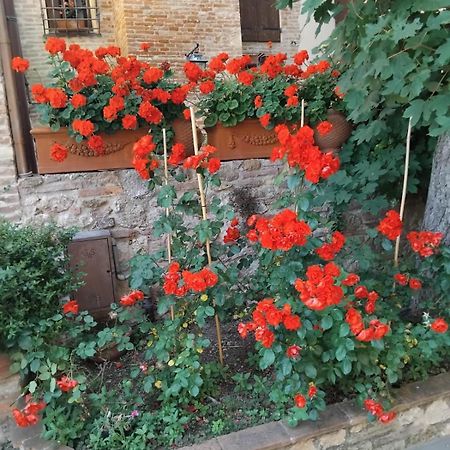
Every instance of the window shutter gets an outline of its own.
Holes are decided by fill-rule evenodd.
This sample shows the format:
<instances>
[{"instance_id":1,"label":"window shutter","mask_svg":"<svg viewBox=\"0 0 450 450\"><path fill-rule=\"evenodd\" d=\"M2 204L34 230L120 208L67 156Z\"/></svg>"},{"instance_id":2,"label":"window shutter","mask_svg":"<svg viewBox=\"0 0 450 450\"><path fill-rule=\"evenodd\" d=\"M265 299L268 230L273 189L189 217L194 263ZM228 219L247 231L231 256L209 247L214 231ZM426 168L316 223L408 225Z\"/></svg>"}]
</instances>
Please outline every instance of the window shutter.
<instances>
[{"instance_id":1,"label":"window shutter","mask_svg":"<svg viewBox=\"0 0 450 450\"><path fill-rule=\"evenodd\" d=\"M256 10L256 5L259 0L240 0L240 8L241 26L242 42L254 42L258 40L259 17Z\"/></svg>"},{"instance_id":2,"label":"window shutter","mask_svg":"<svg viewBox=\"0 0 450 450\"><path fill-rule=\"evenodd\" d=\"M280 42L281 34L279 12L274 6L275 0L240 0L241 31L243 42L265 42L267 41Z\"/></svg>"},{"instance_id":3,"label":"window shutter","mask_svg":"<svg viewBox=\"0 0 450 450\"><path fill-rule=\"evenodd\" d=\"M280 42L281 38L280 20L279 11L274 7L275 0L255 0L258 4L259 24L259 42L265 42L269 41L276 42Z\"/></svg>"}]
</instances>

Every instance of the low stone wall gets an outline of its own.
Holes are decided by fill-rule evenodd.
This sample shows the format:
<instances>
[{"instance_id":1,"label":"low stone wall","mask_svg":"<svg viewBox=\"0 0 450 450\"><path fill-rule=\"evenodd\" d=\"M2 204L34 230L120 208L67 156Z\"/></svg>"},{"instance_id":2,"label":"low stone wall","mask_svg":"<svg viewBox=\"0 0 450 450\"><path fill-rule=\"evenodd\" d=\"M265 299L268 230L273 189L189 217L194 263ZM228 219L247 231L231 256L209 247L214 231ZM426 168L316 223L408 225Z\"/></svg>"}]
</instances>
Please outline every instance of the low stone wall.
<instances>
[{"instance_id":1,"label":"low stone wall","mask_svg":"<svg viewBox=\"0 0 450 450\"><path fill-rule=\"evenodd\" d=\"M161 215L161 209L156 205L156 192L149 192L144 181L140 179L134 170L118 170L114 171L77 173L51 175L36 175L18 180L21 209L21 222L25 224L42 224L52 222L65 227L75 226L83 231L90 230L109 229L116 242L115 258L118 265L117 269L121 279L126 279L129 259L139 251L151 251L163 244L152 236L152 223ZM225 202L232 204L239 216L246 217L251 214L266 212L277 196L273 181L281 166L266 160L224 161L219 173L222 182L221 187L211 190L213 195L218 195ZM180 197L186 190L198 190L196 177L191 173L191 178L175 187Z\"/></svg>"},{"instance_id":2,"label":"low stone wall","mask_svg":"<svg viewBox=\"0 0 450 450\"><path fill-rule=\"evenodd\" d=\"M182 450L273 450L277 449L292 450L323 450L327 449L340 450L401 450L415 444L425 442L439 436L450 436L450 373L445 373L431 378L423 382L409 384L397 390L394 394L397 400L394 410L398 412L398 417L388 425L377 423L368 423L366 413L353 402L347 401L329 406L317 422L304 422L294 428L289 427L282 422L273 422L215 438L201 444L181 449Z\"/></svg>"}]
</instances>

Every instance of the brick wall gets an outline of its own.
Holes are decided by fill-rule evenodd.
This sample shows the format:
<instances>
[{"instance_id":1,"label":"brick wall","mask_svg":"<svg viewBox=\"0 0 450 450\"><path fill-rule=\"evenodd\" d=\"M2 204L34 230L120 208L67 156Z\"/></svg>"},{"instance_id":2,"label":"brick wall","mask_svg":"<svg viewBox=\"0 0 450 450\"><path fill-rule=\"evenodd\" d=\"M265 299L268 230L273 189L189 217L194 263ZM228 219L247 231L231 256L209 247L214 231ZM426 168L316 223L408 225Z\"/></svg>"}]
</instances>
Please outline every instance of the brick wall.
<instances>
[{"instance_id":1,"label":"brick wall","mask_svg":"<svg viewBox=\"0 0 450 450\"><path fill-rule=\"evenodd\" d=\"M125 18L128 47L130 53L137 53L141 42L150 42L152 46L149 53L158 63L168 60L177 67L184 63L185 59L184 55L192 49L196 42L200 42L200 50L204 55L211 57L223 50L233 55L238 55L242 53L240 26L239 4L238 0L187 0L172 2L164 0L139 0L129 1L125 0Z\"/></svg>"},{"instance_id":2,"label":"brick wall","mask_svg":"<svg viewBox=\"0 0 450 450\"><path fill-rule=\"evenodd\" d=\"M22 46L23 56L30 60L30 69L27 73L27 79L30 84L41 82L46 79L49 68L47 64L47 54L44 50L43 46L45 39L41 13L41 2L38 0L21 0L14 3L21 41ZM113 44L115 41L115 18L113 12L113 4L118 0L98 0L98 4L100 9L100 23L101 35L91 35L64 37L70 43L77 43L88 48L94 49L101 45Z\"/></svg>"}]
</instances>

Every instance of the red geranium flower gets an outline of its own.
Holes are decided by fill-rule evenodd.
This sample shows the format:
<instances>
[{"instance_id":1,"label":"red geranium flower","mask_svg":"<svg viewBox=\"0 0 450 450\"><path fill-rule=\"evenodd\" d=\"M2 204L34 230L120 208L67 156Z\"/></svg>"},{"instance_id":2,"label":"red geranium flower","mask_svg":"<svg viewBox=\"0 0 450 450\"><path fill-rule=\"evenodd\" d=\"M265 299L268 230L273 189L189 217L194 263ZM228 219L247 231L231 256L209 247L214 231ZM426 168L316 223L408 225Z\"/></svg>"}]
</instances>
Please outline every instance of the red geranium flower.
<instances>
[{"instance_id":1,"label":"red geranium flower","mask_svg":"<svg viewBox=\"0 0 450 450\"><path fill-rule=\"evenodd\" d=\"M309 55L307 51L305 50L300 50L294 57L294 62L299 66L301 66L305 61L309 59Z\"/></svg>"},{"instance_id":2,"label":"red geranium flower","mask_svg":"<svg viewBox=\"0 0 450 450\"><path fill-rule=\"evenodd\" d=\"M101 155L104 151L105 145L102 137L97 135L93 135L88 139L87 143L88 147L96 153Z\"/></svg>"},{"instance_id":3,"label":"red geranium flower","mask_svg":"<svg viewBox=\"0 0 450 450\"><path fill-rule=\"evenodd\" d=\"M422 288L422 283L419 279L415 278L411 278L409 281L409 286L411 289L418 290Z\"/></svg>"},{"instance_id":4,"label":"red geranium flower","mask_svg":"<svg viewBox=\"0 0 450 450\"><path fill-rule=\"evenodd\" d=\"M306 398L301 394L296 394L294 397L294 402L296 407L300 408L304 408L306 405Z\"/></svg>"},{"instance_id":5,"label":"red geranium flower","mask_svg":"<svg viewBox=\"0 0 450 450\"><path fill-rule=\"evenodd\" d=\"M437 233L426 231L416 232L414 231L407 234L407 238L413 251L417 253L423 257L428 257L434 254L439 246L443 237L443 233Z\"/></svg>"},{"instance_id":6,"label":"red geranium flower","mask_svg":"<svg viewBox=\"0 0 450 450\"><path fill-rule=\"evenodd\" d=\"M398 273L394 275L394 280L397 282L402 286L406 286L408 283L408 276L405 274Z\"/></svg>"},{"instance_id":7,"label":"red geranium flower","mask_svg":"<svg viewBox=\"0 0 450 450\"><path fill-rule=\"evenodd\" d=\"M398 236L399 237L402 231L403 224L400 218L400 216L397 212L393 210L389 210L386 214L385 218L381 220L377 227L378 231L391 240L395 240Z\"/></svg>"},{"instance_id":8,"label":"red geranium flower","mask_svg":"<svg viewBox=\"0 0 450 450\"><path fill-rule=\"evenodd\" d=\"M62 162L63 161L67 158L68 154L68 149L64 146L60 144L56 143L54 144L53 144L50 151L50 155L51 159L58 162Z\"/></svg>"},{"instance_id":9,"label":"red geranium flower","mask_svg":"<svg viewBox=\"0 0 450 450\"><path fill-rule=\"evenodd\" d=\"M256 108L261 108L263 105L262 99L260 95L259 95L257 96L256 96L254 100L254 104Z\"/></svg>"},{"instance_id":10,"label":"red geranium flower","mask_svg":"<svg viewBox=\"0 0 450 450\"><path fill-rule=\"evenodd\" d=\"M360 281L360 277L357 275L353 273L351 273L347 275L347 276L341 283L346 286L352 286L356 284Z\"/></svg>"},{"instance_id":11,"label":"red geranium flower","mask_svg":"<svg viewBox=\"0 0 450 450\"><path fill-rule=\"evenodd\" d=\"M65 375L62 378L56 382L61 391L66 392L68 392L74 389L78 384L79 383L75 380L70 378Z\"/></svg>"},{"instance_id":12,"label":"red geranium flower","mask_svg":"<svg viewBox=\"0 0 450 450\"><path fill-rule=\"evenodd\" d=\"M204 94L208 94L214 90L215 89L215 85L213 81L212 80L208 80L201 83L200 83L199 87L200 91Z\"/></svg>"},{"instance_id":13,"label":"red geranium flower","mask_svg":"<svg viewBox=\"0 0 450 450\"><path fill-rule=\"evenodd\" d=\"M11 66L13 70L19 73L24 73L29 67L29 62L28 60L18 56L15 57L11 59Z\"/></svg>"},{"instance_id":14,"label":"red geranium flower","mask_svg":"<svg viewBox=\"0 0 450 450\"><path fill-rule=\"evenodd\" d=\"M59 88L47 88L45 93L46 97L50 104L53 108L65 108L67 104L67 100L68 100L67 96L63 90Z\"/></svg>"},{"instance_id":15,"label":"red geranium flower","mask_svg":"<svg viewBox=\"0 0 450 450\"><path fill-rule=\"evenodd\" d=\"M267 113L265 114L259 118L260 124L264 127L266 128L269 124L271 119L271 117L270 113Z\"/></svg>"},{"instance_id":16,"label":"red geranium flower","mask_svg":"<svg viewBox=\"0 0 450 450\"><path fill-rule=\"evenodd\" d=\"M63 305L63 310L64 314L66 314L71 313L75 315L78 314L79 308L79 306L76 300L70 300Z\"/></svg>"},{"instance_id":17,"label":"red geranium flower","mask_svg":"<svg viewBox=\"0 0 450 450\"><path fill-rule=\"evenodd\" d=\"M315 385L311 385L309 388L308 393L308 397L311 398L315 397L317 393L317 387Z\"/></svg>"},{"instance_id":18,"label":"red geranium flower","mask_svg":"<svg viewBox=\"0 0 450 450\"><path fill-rule=\"evenodd\" d=\"M286 351L286 355L288 358L292 358L294 359L300 356L301 347L300 347L297 345L292 345L288 347Z\"/></svg>"},{"instance_id":19,"label":"red geranium flower","mask_svg":"<svg viewBox=\"0 0 450 450\"><path fill-rule=\"evenodd\" d=\"M323 136L327 135L332 130L333 126L329 121L321 121L316 127L317 130L320 135Z\"/></svg>"},{"instance_id":20,"label":"red geranium flower","mask_svg":"<svg viewBox=\"0 0 450 450\"><path fill-rule=\"evenodd\" d=\"M74 131L78 132L81 136L87 137L94 133L95 128L93 123L89 120L75 119L72 123L72 127Z\"/></svg>"},{"instance_id":21,"label":"red geranium flower","mask_svg":"<svg viewBox=\"0 0 450 450\"><path fill-rule=\"evenodd\" d=\"M434 320L434 321L431 325L431 329L437 333L443 333L447 332L448 328L448 324L446 322L443 318L438 318Z\"/></svg>"},{"instance_id":22,"label":"red geranium flower","mask_svg":"<svg viewBox=\"0 0 450 450\"><path fill-rule=\"evenodd\" d=\"M60 38L52 37L48 37L46 42L45 44L45 48L50 54L54 55L58 53L58 52L63 53L66 49L66 44L64 39Z\"/></svg>"},{"instance_id":23,"label":"red geranium flower","mask_svg":"<svg viewBox=\"0 0 450 450\"><path fill-rule=\"evenodd\" d=\"M85 106L87 102L87 97L82 94L77 93L75 94L74 94L71 100L71 104L72 104L75 109Z\"/></svg>"},{"instance_id":24,"label":"red geranium flower","mask_svg":"<svg viewBox=\"0 0 450 450\"><path fill-rule=\"evenodd\" d=\"M137 118L135 115L127 114L122 119L122 125L124 129L136 129L137 125Z\"/></svg>"}]
</instances>

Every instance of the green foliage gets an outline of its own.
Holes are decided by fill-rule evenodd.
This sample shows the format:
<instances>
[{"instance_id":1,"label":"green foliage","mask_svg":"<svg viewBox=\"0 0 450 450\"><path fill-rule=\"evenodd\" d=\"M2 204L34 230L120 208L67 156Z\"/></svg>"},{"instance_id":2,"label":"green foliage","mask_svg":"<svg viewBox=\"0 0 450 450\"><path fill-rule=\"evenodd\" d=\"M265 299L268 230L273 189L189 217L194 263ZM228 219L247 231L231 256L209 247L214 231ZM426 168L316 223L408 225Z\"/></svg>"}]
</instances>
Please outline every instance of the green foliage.
<instances>
[{"instance_id":1,"label":"green foliage","mask_svg":"<svg viewBox=\"0 0 450 450\"><path fill-rule=\"evenodd\" d=\"M73 235L73 231L65 231L52 226L36 227L20 227L4 222L0 222L0 347L13 346L23 329L29 329L40 320L54 315L60 307L60 299L76 287L75 279L68 269L67 246Z\"/></svg>"},{"instance_id":2,"label":"green foliage","mask_svg":"<svg viewBox=\"0 0 450 450\"><path fill-rule=\"evenodd\" d=\"M447 2L426 2L419 0L405 2L393 1L370 1L356 0L348 4L346 19L339 22L329 38L321 46L330 57L341 64L343 74L338 84L345 95L344 102L350 118L356 125L352 138L343 149L343 170L334 177L326 193L332 201L345 205L351 200L356 200L365 208L373 212L385 207L389 199L399 197L403 163L408 120L411 116L413 128L410 172L408 188L409 192L425 192L433 153L436 143L436 137L450 130L449 77L450 49L448 35L450 10ZM343 10L343 6L327 0L309 0L302 5L302 11L312 16L321 26ZM284 8L293 5L291 0L280 0L277 7Z\"/></svg>"}]
</instances>

